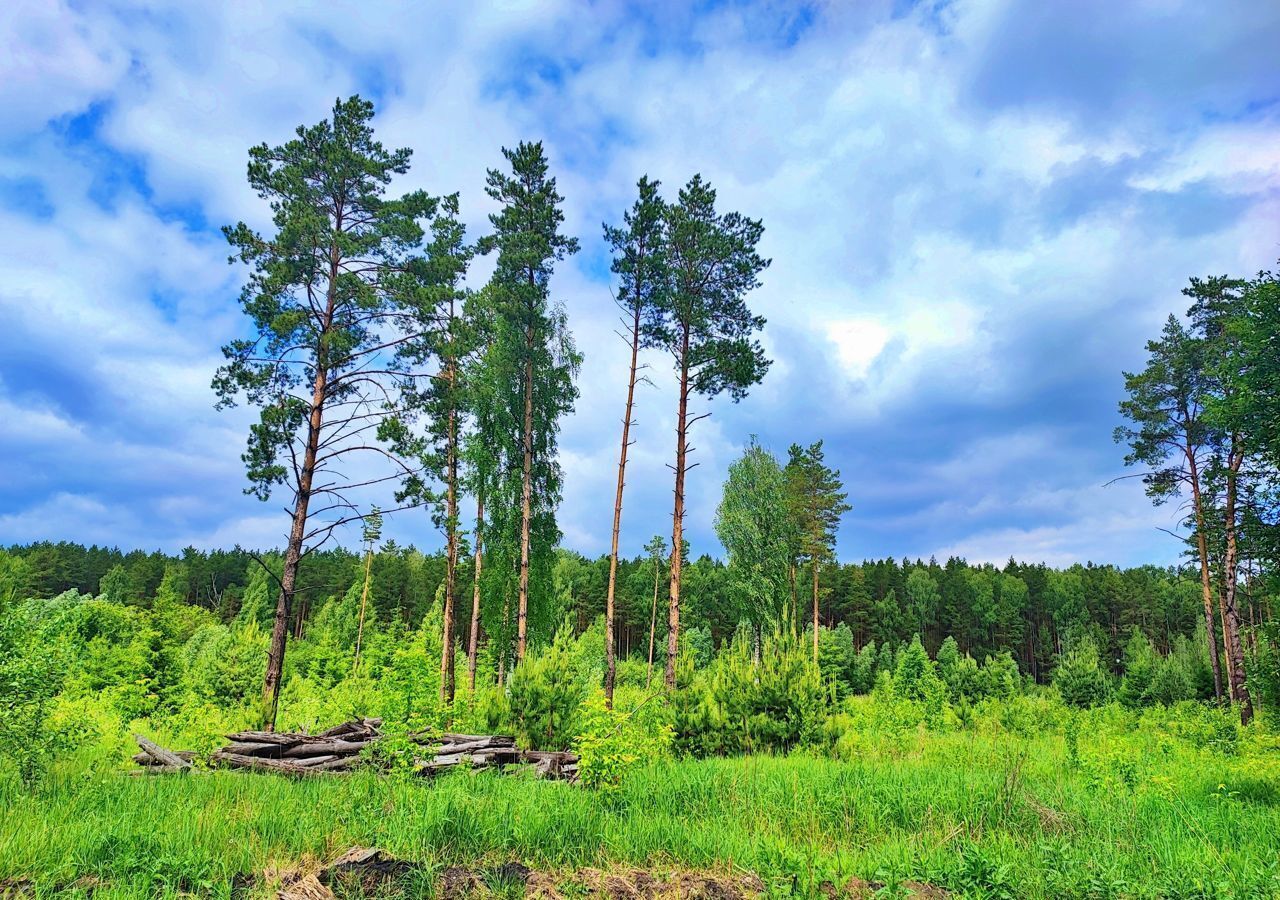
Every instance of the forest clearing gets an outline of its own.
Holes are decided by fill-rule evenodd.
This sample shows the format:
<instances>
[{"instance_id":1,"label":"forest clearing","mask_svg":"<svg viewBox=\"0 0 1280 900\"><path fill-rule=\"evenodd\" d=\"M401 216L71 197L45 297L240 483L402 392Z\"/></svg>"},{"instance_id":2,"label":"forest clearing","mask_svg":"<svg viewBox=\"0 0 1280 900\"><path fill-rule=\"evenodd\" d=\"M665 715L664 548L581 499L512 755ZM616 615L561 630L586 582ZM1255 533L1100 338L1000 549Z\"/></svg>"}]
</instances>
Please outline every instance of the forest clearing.
<instances>
[{"instance_id":1,"label":"forest clearing","mask_svg":"<svg viewBox=\"0 0 1280 900\"><path fill-rule=\"evenodd\" d=\"M1015 900L1280 900L1280 270L1280 81L1280 5L1209 8L1181 0L1084 11L1073 2L824 2L365 4L353 15L322 4L195 4L21 0L0 24L0 656L0 899L453 900L735 900L760 897Z\"/></svg>"},{"instance_id":2,"label":"forest clearing","mask_svg":"<svg viewBox=\"0 0 1280 900\"><path fill-rule=\"evenodd\" d=\"M1204 723L1170 728L1170 714L1134 718L1114 708L1079 714L1074 722L1047 703L1027 703L1025 708L985 709L969 729L938 732L886 722L860 735L857 752L839 759L808 755L657 762L634 773L615 795L495 773L456 774L429 782L368 774L300 781L230 772L148 778L85 776L88 758L69 763L39 799L9 794L0 828L0 881L13 895L46 895L96 897L261 896L281 888L281 877L334 858L350 847L376 847L419 866L381 885L381 897L441 896L447 871L462 866L477 877L472 896L520 897L527 876L507 864L515 862L546 877L563 897L583 896L583 869L711 872L726 876L754 873L771 895L911 897L905 882L946 887L953 897L1269 897L1280 884L1275 838L1280 822L1274 746L1246 746L1228 752L1203 741ZM1079 729L1074 751L1062 728Z\"/></svg>"}]
</instances>

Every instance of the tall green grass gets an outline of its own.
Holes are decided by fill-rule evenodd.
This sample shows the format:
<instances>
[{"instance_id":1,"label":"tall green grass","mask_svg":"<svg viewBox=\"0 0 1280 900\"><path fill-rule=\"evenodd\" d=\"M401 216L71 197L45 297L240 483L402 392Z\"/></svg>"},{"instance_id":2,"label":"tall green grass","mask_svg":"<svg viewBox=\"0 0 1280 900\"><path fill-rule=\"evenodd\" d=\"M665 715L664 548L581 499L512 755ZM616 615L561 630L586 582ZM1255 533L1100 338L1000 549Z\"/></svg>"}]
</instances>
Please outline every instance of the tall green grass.
<instances>
[{"instance_id":1,"label":"tall green grass","mask_svg":"<svg viewBox=\"0 0 1280 900\"><path fill-rule=\"evenodd\" d=\"M512 859L551 870L611 866L741 867L755 871L778 894L814 895L825 880L837 885L852 877L882 882L925 881L971 897L1280 897L1280 786L1273 761L1257 757L1233 758L1175 743L1136 739L1118 753L1112 738L1082 736L1080 753L1070 754L1062 737L917 732L900 741L869 744L847 762L802 756L665 762L633 773L615 796L493 772L459 773L426 782L363 775L302 781L242 773L132 778L62 766L38 796L25 796L8 785L0 797L0 879L29 879L43 896L140 897L229 894L236 875L330 858L353 845L374 845L427 867L418 887L429 892L432 872L449 865L496 865Z\"/></svg>"}]
</instances>

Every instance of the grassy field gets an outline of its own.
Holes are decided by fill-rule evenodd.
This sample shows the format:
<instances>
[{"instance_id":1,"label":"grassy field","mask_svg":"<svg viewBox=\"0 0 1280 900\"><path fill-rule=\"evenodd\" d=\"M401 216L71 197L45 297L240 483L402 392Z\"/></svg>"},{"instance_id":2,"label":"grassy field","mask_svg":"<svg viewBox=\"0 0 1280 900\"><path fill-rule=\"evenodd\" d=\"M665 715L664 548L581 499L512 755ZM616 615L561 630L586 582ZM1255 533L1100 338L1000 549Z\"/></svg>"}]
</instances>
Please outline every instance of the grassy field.
<instances>
[{"instance_id":1,"label":"grassy field","mask_svg":"<svg viewBox=\"0 0 1280 900\"><path fill-rule=\"evenodd\" d=\"M1273 757L1227 756L1146 735L1119 752L1085 734L1076 753L1062 737L916 732L900 740L868 746L848 762L799 756L667 762L634 772L616 795L490 773L459 773L427 783L367 774L302 782L238 772L138 778L63 765L36 797L8 788L0 824L0 881L13 893L104 898L231 894L235 882L250 896L270 896L273 884L262 874L332 858L353 845L373 846L424 865L420 875L400 884L402 894L430 896L445 866L493 867L513 860L561 878L585 866L751 870L772 894L814 895L855 878L880 883L883 896L906 896L902 881L919 881L970 897L1280 897L1280 789Z\"/></svg>"}]
</instances>

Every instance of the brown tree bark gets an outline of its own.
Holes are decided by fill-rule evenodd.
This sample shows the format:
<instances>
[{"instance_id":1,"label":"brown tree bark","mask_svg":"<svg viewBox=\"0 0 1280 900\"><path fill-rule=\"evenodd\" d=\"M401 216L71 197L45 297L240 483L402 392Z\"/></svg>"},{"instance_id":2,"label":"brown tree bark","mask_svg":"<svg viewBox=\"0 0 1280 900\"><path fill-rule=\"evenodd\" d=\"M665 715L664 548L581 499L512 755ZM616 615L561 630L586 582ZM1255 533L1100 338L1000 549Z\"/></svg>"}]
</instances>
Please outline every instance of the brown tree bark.
<instances>
[{"instance_id":1,"label":"brown tree bark","mask_svg":"<svg viewBox=\"0 0 1280 900\"><path fill-rule=\"evenodd\" d=\"M1185 450L1192 490L1194 514L1197 525L1196 534L1206 632L1216 698L1221 701L1223 694L1222 670L1219 658L1214 617L1214 605L1201 488L1197 463L1193 449L1188 445Z\"/></svg>"},{"instance_id":2,"label":"brown tree bark","mask_svg":"<svg viewBox=\"0 0 1280 900\"><path fill-rule=\"evenodd\" d=\"M480 623L481 595L480 588L483 559L482 555L483 539L484 507L483 496L478 496L477 501L473 585L472 606L468 647L468 682L470 690L474 693L476 684L476 677Z\"/></svg>"},{"instance_id":3,"label":"brown tree bark","mask_svg":"<svg viewBox=\"0 0 1280 900\"><path fill-rule=\"evenodd\" d=\"M517 617L517 662L524 659L527 647L528 594L530 569L530 546L532 479L532 433L533 421L532 400L533 378L533 330L531 326L526 331L526 356L524 378L524 414L523 419L522 454L521 546Z\"/></svg>"},{"instance_id":4,"label":"brown tree bark","mask_svg":"<svg viewBox=\"0 0 1280 900\"><path fill-rule=\"evenodd\" d=\"M606 600L605 637L606 659L605 688L606 708L612 708L616 674L616 655L614 643L615 617L615 603L619 540L625 481L625 472L630 441L629 434L632 418L640 338L641 308L637 304L634 309L631 342L631 354L627 394L623 420L612 530L609 572Z\"/></svg>"},{"instance_id":5,"label":"brown tree bark","mask_svg":"<svg viewBox=\"0 0 1280 900\"><path fill-rule=\"evenodd\" d=\"M340 266L339 248L335 241L329 250L329 278L327 286L325 310L321 322L321 345L315 370L306 444L304 448L291 524L268 652L263 687L263 710L264 728L273 731L277 715L284 659L288 634L288 622L296 589L297 575L306 534L306 524L322 430L324 410L328 389L328 367L325 355L323 338L331 331L336 301L337 280ZM342 231L342 211L339 207L336 217L336 232Z\"/></svg>"},{"instance_id":6,"label":"brown tree bark","mask_svg":"<svg viewBox=\"0 0 1280 900\"><path fill-rule=\"evenodd\" d=\"M667 689L675 689L675 673L678 651L683 539L684 487L686 467L689 382L689 357L690 337L688 325L682 325L679 397L678 412L673 521L673 537L670 568L669 626L665 681Z\"/></svg>"},{"instance_id":7,"label":"brown tree bark","mask_svg":"<svg viewBox=\"0 0 1280 900\"><path fill-rule=\"evenodd\" d=\"M656 612L660 582L660 566L655 558L655 573L653 597L649 635L647 676L646 677L646 691L649 687L652 675L655 643L656 621Z\"/></svg>"},{"instance_id":8,"label":"brown tree bark","mask_svg":"<svg viewBox=\"0 0 1280 900\"><path fill-rule=\"evenodd\" d=\"M819 649L819 562L816 556L812 561L813 576L812 580L813 598L813 656L815 667L818 663Z\"/></svg>"},{"instance_id":9,"label":"brown tree bark","mask_svg":"<svg viewBox=\"0 0 1280 900\"><path fill-rule=\"evenodd\" d=\"M1228 461L1224 518L1226 545L1224 564L1225 588L1223 596L1224 639L1227 643L1229 669L1234 687L1234 700L1239 704L1242 725L1248 725L1253 718L1253 710L1244 670L1238 611L1236 601L1238 578L1238 555L1236 509L1239 471L1244 454L1236 448L1236 440L1233 434L1231 451Z\"/></svg>"},{"instance_id":10,"label":"brown tree bark","mask_svg":"<svg viewBox=\"0 0 1280 900\"><path fill-rule=\"evenodd\" d=\"M452 704L455 694L455 610L456 576L458 558L457 453L457 420L456 397L452 389L456 387L457 371L456 361L448 360L445 376L451 387L446 444L446 500L447 530L445 592L444 598L440 696L443 703Z\"/></svg>"}]
</instances>

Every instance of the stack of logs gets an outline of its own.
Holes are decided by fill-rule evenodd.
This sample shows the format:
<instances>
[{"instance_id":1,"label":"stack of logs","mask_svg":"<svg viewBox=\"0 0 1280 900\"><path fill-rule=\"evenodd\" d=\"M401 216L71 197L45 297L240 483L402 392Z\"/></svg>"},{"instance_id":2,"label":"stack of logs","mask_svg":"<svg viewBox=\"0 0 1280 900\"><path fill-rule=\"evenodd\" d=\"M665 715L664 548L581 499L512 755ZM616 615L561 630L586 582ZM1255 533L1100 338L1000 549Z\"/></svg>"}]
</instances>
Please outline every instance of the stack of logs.
<instances>
[{"instance_id":1,"label":"stack of logs","mask_svg":"<svg viewBox=\"0 0 1280 900\"><path fill-rule=\"evenodd\" d=\"M243 731L226 735L232 743L211 754L210 763L220 767L268 771L291 775L310 775L347 772L362 762L361 752L382 737L379 719L361 719L341 724L319 734ZM417 760L417 774L429 776L465 763L476 769L495 768L501 771L509 764L530 764L540 777L573 781L577 779L578 757L572 752L523 750L515 746L515 739L511 736L421 732L410 736L413 742L424 747L424 757ZM189 751L169 751L140 736L135 736L141 751L133 759L149 773L157 774L189 770L195 754Z\"/></svg>"}]
</instances>

